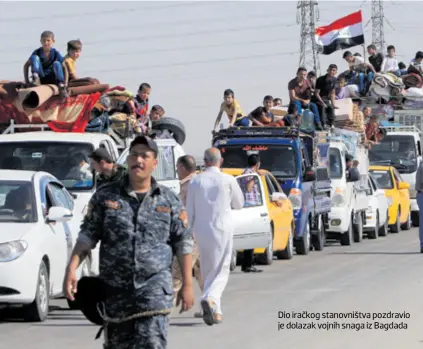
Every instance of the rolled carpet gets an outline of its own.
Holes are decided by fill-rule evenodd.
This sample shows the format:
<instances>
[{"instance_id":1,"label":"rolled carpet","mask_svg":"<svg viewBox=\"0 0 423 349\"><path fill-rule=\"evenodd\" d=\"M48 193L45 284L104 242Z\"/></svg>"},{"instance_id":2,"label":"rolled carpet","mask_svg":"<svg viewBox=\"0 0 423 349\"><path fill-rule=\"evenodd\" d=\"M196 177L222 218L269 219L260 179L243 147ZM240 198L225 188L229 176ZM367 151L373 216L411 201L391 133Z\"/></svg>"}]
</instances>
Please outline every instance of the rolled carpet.
<instances>
[{"instance_id":1,"label":"rolled carpet","mask_svg":"<svg viewBox=\"0 0 423 349\"><path fill-rule=\"evenodd\" d=\"M410 74L403 76L402 79L404 84L407 88L411 87L415 87L420 88L423 86L423 82L421 77L418 74L414 73L410 73Z\"/></svg>"}]
</instances>

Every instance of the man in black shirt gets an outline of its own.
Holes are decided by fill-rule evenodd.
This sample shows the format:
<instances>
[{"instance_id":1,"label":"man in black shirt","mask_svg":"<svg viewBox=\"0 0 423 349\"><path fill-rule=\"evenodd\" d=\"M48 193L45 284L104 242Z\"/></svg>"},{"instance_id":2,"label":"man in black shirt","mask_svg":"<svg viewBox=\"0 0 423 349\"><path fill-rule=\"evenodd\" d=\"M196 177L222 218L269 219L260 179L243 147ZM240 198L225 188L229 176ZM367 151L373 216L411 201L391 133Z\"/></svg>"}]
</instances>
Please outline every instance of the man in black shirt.
<instances>
[{"instance_id":1,"label":"man in black shirt","mask_svg":"<svg viewBox=\"0 0 423 349\"><path fill-rule=\"evenodd\" d=\"M337 71L337 67L334 63L328 66L327 74L319 77L316 82L316 86L315 95L318 102L319 113L323 126L327 127L327 126L331 127L333 124L335 118L334 111L337 107L335 107L335 90L337 81L336 77Z\"/></svg>"},{"instance_id":2,"label":"man in black shirt","mask_svg":"<svg viewBox=\"0 0 423 349\"><path fill-rule=\"evenodd\" d=\"M372 65L377 73L378 73L381 71L381 67L384 59L384 57L381 53L377 53L377 51L376 46L372 44L367 47L367 49L369 56L368 60Z\"/></svg>"}]
</instances>

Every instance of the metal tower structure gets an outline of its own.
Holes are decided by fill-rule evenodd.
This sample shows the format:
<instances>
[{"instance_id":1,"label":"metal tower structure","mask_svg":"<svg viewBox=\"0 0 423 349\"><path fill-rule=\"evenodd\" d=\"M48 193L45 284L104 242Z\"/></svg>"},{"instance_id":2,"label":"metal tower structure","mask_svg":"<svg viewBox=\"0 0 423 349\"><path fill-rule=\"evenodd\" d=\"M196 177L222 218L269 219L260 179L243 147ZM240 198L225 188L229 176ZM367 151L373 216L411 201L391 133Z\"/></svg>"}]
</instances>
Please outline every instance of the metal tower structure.
<instances>
[{"instance_id":1,"label":"metal tower structure","mask_svg":"<svg viewBox=\"0 0 423 349\"><path fill-rule=\"evenodd\" d=\"M318 54L318 48L315 41L315 30L316 26L315 24L319 19L319 14L318 5L316 0L299 0L297 4L297 23L301 25L301 33L300 56L299 65L306 68L307 70L312 69L318 74L320 73L320 64Z\"/></svg>"},{"instance_id":2,"label":"metal tower structure","mask_svg":"<svg viewBox=\"0 0 423 349\"><path fill-rule=\"evenodd\" d=\"M372 42L377 48L379 52L384 53L385 51L384 23L385 19L384 17L383 0L372 0L372 9L371 13L372 29Z\"/></svg>"}]
</instances>

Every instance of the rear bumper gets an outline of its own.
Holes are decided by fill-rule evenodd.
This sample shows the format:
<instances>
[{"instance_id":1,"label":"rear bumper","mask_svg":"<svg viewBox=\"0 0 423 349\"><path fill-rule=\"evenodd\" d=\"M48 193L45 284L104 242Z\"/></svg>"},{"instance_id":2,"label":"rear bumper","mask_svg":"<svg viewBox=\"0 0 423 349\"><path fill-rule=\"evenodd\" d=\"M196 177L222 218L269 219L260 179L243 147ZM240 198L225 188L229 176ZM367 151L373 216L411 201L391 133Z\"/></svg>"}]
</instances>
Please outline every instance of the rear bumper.
<instances>
[{"instance_id":1,"label":"rear bumper","mask_svg":"<svg viewBox=\"0 0 423 349\"><path fill-rule=\"evenodd\" d=\"M351 214L348 208L346 207L332 207L332 208L329 214L329 228L326 230L331 233L337 233L341 234L347 231L350 223L351 218Z\"/></svg>"},{"instance_id":2,"label":"rear bumper","mask_svg":"<svg viewBox=\"0 0 423 349\"><path fill-rule=\"evenodd\" d=\"M271 239L271 232L264 232L262 233L248 234L244 234L234 235L233 240L233 249L239 251L237 250L260 249L264 249L268 247ZM257 250L256 253L260 253L262 251Z\"/></svg>"}]
</instances>

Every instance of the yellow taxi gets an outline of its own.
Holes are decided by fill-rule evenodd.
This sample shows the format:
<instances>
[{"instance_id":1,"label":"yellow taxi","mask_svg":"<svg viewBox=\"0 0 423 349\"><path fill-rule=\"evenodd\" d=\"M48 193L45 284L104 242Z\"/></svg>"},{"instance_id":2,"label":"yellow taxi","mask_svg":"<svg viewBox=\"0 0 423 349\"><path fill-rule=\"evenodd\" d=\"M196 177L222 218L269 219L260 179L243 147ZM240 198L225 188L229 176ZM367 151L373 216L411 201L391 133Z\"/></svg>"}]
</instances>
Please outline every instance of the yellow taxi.
<instances>
[{"instance_id":1,"label":"yellow taxi","mask_svg":"<svg viewBox=\"0 0 423 349\"><path fill-rule=\"evenodd\" d=\"M375 180L379 188L384 190L387 197L389 205L388 218L388 222L391 232L398 233L401 229L406 230L411 229L411 204L409 190L410 185L406 182L404 182L401 176L395 167L391 166L369 166L369 172Z\"/></svg>"},{"instance_id":2,"label":"yellow taxi","mask_svg":"<svg viewBox=\"0 0 423 349\"><path fill-rule=\"evenodd\" d=\"M260 179L263 185L263 195L266 201L265 203L268 210L271 224L273 238L272 245L266 249L262 248L256 248L253 253L257 254L257 261L261 264L267 265L272 263L274 254L279 259L292 259L294 248L293 240L295 231L294 226L295 225L293 208L291 202L284 193L274 176L269 172L265 170L259 170ZM222 168L222 172L235 176L241 176L245 169Z\"/></svg>"}]
</instances>

